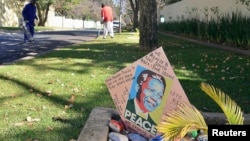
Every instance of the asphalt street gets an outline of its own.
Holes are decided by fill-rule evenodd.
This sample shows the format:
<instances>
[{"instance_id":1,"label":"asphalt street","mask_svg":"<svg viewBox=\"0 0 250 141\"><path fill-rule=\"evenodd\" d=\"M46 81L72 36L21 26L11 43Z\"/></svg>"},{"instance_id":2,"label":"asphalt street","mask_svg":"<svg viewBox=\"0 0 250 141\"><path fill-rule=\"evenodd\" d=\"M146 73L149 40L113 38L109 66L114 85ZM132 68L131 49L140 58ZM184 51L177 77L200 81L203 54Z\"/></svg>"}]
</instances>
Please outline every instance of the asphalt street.
<instances>
[{"instance_id":1,"label":"asphalt street","mask_svg":"<svg viewBox=\"0 0 250 141\"><path fill-rule=\"evenodd\" d=\"M34 42L30 43L24 43L23 40L23 34L20 32L4 32L0 31L0 65L8 64L14 61L15 61L26 58L30 58L42 53L47 52L56 48L65 47L75 44L76 44L96 39L98 36L98 30L67 30L69 31L63 30L65 31L54 31L40 32L36 32L34 36Z\"/></svg>"}]
</instances>

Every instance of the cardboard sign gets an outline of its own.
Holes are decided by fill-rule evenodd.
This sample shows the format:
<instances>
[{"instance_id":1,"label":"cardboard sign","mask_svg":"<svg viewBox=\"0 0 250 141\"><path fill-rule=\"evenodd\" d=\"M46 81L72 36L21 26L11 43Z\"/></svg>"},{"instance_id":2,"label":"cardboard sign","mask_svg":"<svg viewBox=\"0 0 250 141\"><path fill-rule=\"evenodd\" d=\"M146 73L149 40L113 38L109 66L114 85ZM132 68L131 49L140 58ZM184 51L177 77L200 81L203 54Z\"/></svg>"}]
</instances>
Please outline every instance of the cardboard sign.
<instances>
[{"instance_id":1,"label":"cardboard sign","mask_svg":"<svg viewBox=\"0 0 250 141\"><path fill-rule=\"evenodd\" d=\"M135 132L144 136L148 138L154 137L160 133L157 131L156 126L161 122L163 117L177 108L178 104L185 102L185 103L190 104L188 99L175 74L161 46L160 47L141 58L136 61L108 78L105 82L109 90L111 96L119 114L125 125L128 131Z\"/></svg>"}]
</instances>

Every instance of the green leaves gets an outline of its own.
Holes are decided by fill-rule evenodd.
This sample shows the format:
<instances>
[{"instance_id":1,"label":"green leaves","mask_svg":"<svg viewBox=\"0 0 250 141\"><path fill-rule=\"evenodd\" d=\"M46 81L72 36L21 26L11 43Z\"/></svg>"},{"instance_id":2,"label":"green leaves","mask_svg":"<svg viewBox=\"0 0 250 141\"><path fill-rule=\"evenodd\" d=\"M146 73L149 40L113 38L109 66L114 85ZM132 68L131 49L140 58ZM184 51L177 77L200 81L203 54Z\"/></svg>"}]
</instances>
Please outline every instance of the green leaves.
<instances>
[{"instance_id":1,"label":"green leaves","mask_svg":"<svg viewBox=\"0 0 250 141\"><path fill-rule=\"evenodd\" d=\"M236 124L240 125L243 124L244 119L243 115L241 111L241 108L237 105L235 101L232 100L232 99L219 89L214 87L214 86L207 84L203 82L202 84L201 82L201 89L217 103L220 107L224 113L230 125L231 124Z\"/></svg>"},{"instance_id":2,"label":"green leaves","mask_svg":"<svg viewBox=\"0 0 250 141\"><path fill-rule=\"evenodd\" d=\"M179 140L183 138L191 131L198 130L202 130L206 135L207 133L208 128L203 117L199 111L193 106L188 104L183 103L179 105L177 109L174 112L170 113L164 117L163 121L155 128L157 128L159 132L163 133L163 136L165 140L172 141ZM206 83L202 82L200 86L200 88L218 104L224 113L228 121L228 124L235 125L242 125L244 120L243 113L242 115L241 108L232 99L219 89L213 86Z\"/></svg>"},{"instance_id":3,"label":"green leaves","mask_svg":"<svg viewBox=\"0 0 250 141\"><path fill-rule=\"evenodd\" d=\"M159 130L157 131L164 133L164 139L170 141L175 141L176 139L180 139L184 137L189 131L196 130L201 130L201 129L207 133L207 126L203 117L201 114L194 106L186 104L181 104L176 110L168 115L163 119L164 121L159 124L156 128Z\"/></svg>"}]
</instances>

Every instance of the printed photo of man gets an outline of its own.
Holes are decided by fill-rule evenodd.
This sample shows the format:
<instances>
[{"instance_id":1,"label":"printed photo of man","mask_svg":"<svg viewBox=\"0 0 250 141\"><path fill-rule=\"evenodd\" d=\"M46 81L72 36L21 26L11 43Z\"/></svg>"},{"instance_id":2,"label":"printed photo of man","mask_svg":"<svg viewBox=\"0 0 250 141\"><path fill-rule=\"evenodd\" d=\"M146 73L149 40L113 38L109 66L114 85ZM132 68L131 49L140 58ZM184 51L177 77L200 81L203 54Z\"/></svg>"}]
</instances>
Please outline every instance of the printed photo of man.
<instances>
[{"instance_id":1,"label":"printed photo of man","mask_svg":"<svg viewBox=\"0 0 250 141\"><path fill-rule=\"evenodd\" d=\"M157 109L162 102L165 91L166 86L166 82L163 76L160 75L150 70L144 68L140 66L137 66L133 82L131 88L129 97L126 108L126 112L133 113L131 114L136 114L136 116L138 116L156 126L156 122L151 118L150 113ZM131 117L127 117L125 118L129 118Z\"/></svg>"}]
</instances>

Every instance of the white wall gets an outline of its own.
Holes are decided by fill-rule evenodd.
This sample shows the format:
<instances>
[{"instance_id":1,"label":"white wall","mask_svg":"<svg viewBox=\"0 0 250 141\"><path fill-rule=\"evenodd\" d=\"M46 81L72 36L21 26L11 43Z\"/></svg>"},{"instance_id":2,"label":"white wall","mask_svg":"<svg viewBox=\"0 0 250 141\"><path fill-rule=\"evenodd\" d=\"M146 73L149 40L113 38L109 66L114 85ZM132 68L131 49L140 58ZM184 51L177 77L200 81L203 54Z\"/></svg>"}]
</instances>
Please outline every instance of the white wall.
<instances>
[{"instance_id":1,"label":"white wall","mask_svg":"<svg viewBox=\"0 0 250 141\"><path fill-rule=\"evenodd\" d=\"M16 26L16 28L19 24L19 19L22 17L21 12L25 4L27 4L27 2L24 2L14 1L14 4L12 1L6 0L0 0L0 26L7 27ZM77 19L68 19L64 17L56 16L55 15L54 9L53 6L51 6L49 11L47 21L45 25L47 26L65 28L77 28L75 29L81 28L79 29L88 28L101 28L101 26L100 22L90 21L85 21ZM35 20L36 24L38 23L37 19L36 21Z\"/></svg>"},{"instance_id":2,"label":"white wall","mask_svg":"<svg viewBox=\"0 0 250 141\"><path fill-rule=\"evenodd\" d=\"M232 12L240 11L245 15L250 16L250 11L248 10L247 9L245 5L237 4L236 5L236 0L182 0L180 2L166 6L161 9L158 10L158 16L162 15L165 19L165 22L182 20L183 19L194 18L202 20L209 20L213 18L217 19L217 16L222 16L226 14L232 14ZM219 13L214 12L213 13L211 9L217 7L218 7ZM207 11L207 13L205 9L209 9ZM158 21L160 21L160 18L158 18Z\"/></svg>"},{"instance_id":3,"label":"white wall","mask_svg":"<svg viewBox=\"0 0 250 141\"><path fill-rule=\"evenodd\" d=\"M60 16L55 16L55 12L54 12L53 8L51 8L48 14L48 18L47 21L45 25L51 27L69 28L75 28L73 29L84 28L101 28L101 25L99 21L95 22L96 21L84 21L80 19L71 19Z\"/></svg>"},{"instance_id":4,"label":"white wall","mask_svg":"<svg viewBox=\"0 0 250 141\"><path fill-rule=\"evenodd\" d=\"M77 19L71 19L60 16L56 16L48 18L47 23L46 21L46 26L50 27L54 27L69 28L77 29L88 28L101 28L101 24L98 20L97 22L93 21L85 21Z\"/></svg>"},{"instance_id":5,"label":"white wall","mask_svg":"<svg viewBox=\"0 0 250 141\"><path fill-rule=\"evenodd\" d=\"M220 16L226 13L230 13L237 11L241 11L245 15L250 16L250 11L244 5L236 4L236 0L183 0L177 3L169 5L161 9L158 9L158 21L160 21L160 14L165 18L165 22L176 20L181 20L183 17L184 19L191 18L198 18L201 20L209 20L219 15ZM18 26L18 20L21 16L20 12L24 4L16 0L14 4L7 0L0 0L0 26ZM100 22L91 21L73 20L63 18L59 17L55 17L53 9L50 9L46 26L64 27L73 28L101 28ZM210 9L215 7L218 7L220 14L214 14ZM208 8L208 17L205 16L205 8ZM15 4L19 6L19 8L16 8ZM191 9L196 9L196 13L195 11Z\"/></svg>"}]
</instances>

